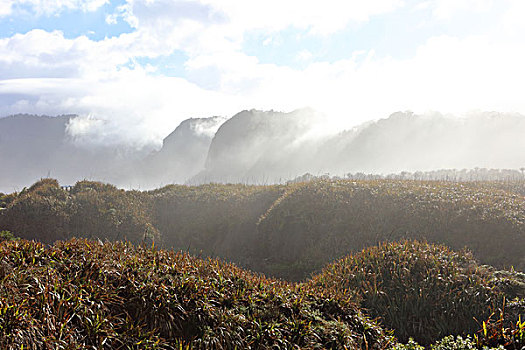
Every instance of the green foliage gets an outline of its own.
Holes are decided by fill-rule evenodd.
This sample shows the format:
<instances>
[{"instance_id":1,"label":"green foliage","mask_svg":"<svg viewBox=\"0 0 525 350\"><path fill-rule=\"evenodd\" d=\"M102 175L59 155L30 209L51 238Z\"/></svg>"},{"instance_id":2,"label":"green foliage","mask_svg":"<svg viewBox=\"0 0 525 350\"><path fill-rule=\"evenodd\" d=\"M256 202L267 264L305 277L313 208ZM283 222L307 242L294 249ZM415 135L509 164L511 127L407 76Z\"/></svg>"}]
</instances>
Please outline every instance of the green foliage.
<instances>
[{"instance_id":1,"label":"green foliage","mask_svg":"<svg viewBox=\"0 0 525 350\"><path fill-rule=\"evenodd\" d=\"M27 189L23 190L23 192L28 193L36 193L42 195L46 193L53 193L54 191L55 190L60 188L58 181L56 179L48 178L43 178L38 181L31 186Z\"/></svg>"},{"instance_id":2,"label":"green foliage","mask_svg":"<svg viewBox=\"0 0 525 350\"><path fill-rule=\"evenodd\" d=\"M0 228L9 230L21 238L36 238L44 242L52 242L58 239L63 239L67 238L69 234L68 225L68 194L60 188L57 181L52 179L42 179L27 189L22 190L9 204L6 208L0 212Z\"/></svg>"},{"instance_id":3,"label":"green foliage","mask_svg":"<svg viewBox=\"0 0 525 350\"><path fill-rule=\"evenodd\" d=\"M392 349L395 350L422 350L426 349L424 347L420 345L411 338L410 338L406 344L400 343L395 345Z\"/></svg>"},{"instance_id":4,"label":"green foliage","mask_svg":"<svg viewBox=\"0 0 525 350\"><path fill-rule=\"evenodd\" d=\"M11 232L6 230L2 230L1 232L0 230L0 241L9 241L18 240L19 238L14 236Z\"/></svg>"},{"instance_id":5,"label":"green foliage","mask_svg":"<svg viewBox=\"0 0 525 350\"><path fill-rule=\"evenodd\" d=\"M512 266L519 270L525 270L525 259L522 251L525 244L525 200L523 196L501 190L498 183L468 183L374 180L365 181L323 180L288 186L286 191L269 209L259 222L258 229L261 239L263 271L272 274L281 270L283 265L289 265L287 278L302 279L308 277L305 269L293 271L298 261L309 265L309 271L319 270L325 263L384 241L396 241L404 239L417 239L446 245L457 250L467 247L484 263L503 268Z\"/></svg>"},{"instance_id":6,"label":"green foliage","mask_svg":"<svg viewBox=\"0 0 525 350\"><path fill-rule=\"evenodd\" d=\"M443 338L443 339L432 345L431 349L434 350L477 350L476 342L472 340L470 336L464 338L460 336L455 337L453 336L448 336Z\"/></svg>"},{"instance_id":7,"label":"green foliage","mask_svg":"<svg viewBox=\"0 0 525 350\"><path fill-rule=\"evenodd\" d=\"M6 194L0 193L0 210L4 209L17 197L17 193L16 192L11 194Z\"/></svg>"},{"instance_id":8,"label":"green foliage","mask_svg":"<svg viewBox=\"0 0 525 350\"><path fill-rule=\"evenodd\" d=\"M106 192L114 192L118 190L114 185L91 181L84 180L78 182L71 188L70 193L74 195L79 193L92 191L95 192L105 193Z\"/></svg>"},{"instance_id":9,"label":"green foliage","mask_svg":"<svg viewBox=\"0 0 525 350\"><path fill-rule=\"evenodd\" d=\"M0 349L34 348L163 349L250 349L298 348L313 349L376 349L423 350L410 336L434 350L471 349L521 349L525 338L525 324L520 316L513 322L503 315L509 305L498 304L502 296L495 271L477 265L468 253L455 253L443 247L416 242L390 243L371 248L332 264L310 281L298 284L269 279L214 259L202 259L180 252L157 250L150 246L119 242L114 243L74 239L49 246L23 240L0 242ZM406 344L397 344L390 334L362 313L358 307L362 307L369 316L376 317ZM473 337L444 337L449 332L456 335L471 333ZM500 310L498 320L489 314L492 310ZM484 321L471 326L472 317ZM518 315L524 315L525 308L520 308ZM516 299L513 303L521 304L524 300Z\"/></svg>"},{"instance_id":10,"label":"green foliage","mask_svg":"<svg viewBox=\"0 0 525 350\"><path fill-rule=\"evenodd\" d=\"M505 316L505 308L501 308L499 315L499 318L495 319L493 313L486 321L482 321L481 328L474 337L478 347L496 347L504 349L511 349L513 350L525 348L525 321L522 321L522 316L520 314L516 323L509 323L507 318ZM522 307L520 311L525 316L525 307Z\"/></svg>"},{"instance_id":11,"label":"green foliage","mask_svg":"<svg viewBox=\"0 0 525 350\"><path fill-rule=\"evenodd\" d=\"M349 256L326 267L321 274L314 277L310 283L332 290L342 298L351 298L359 303L371 316L380 318L386 327L395 330L395 334L404 343L411 337L421 344L427 345L447 335L469 334L477 330L478 326L474 318L483 319L489 316L492 310L501 305L504 295L492 285L487 270L477 266L471 255L465 252L459 253L451 251L445 247L410 241L402 243L386 243L366 249L360 253Z\"/></svg>"},{"instance_id":12,"label":"green foliage","mask_svg":"<svg viewBox=\"0 0 525 350\"><path fill-rule=\"evenodd\" d=\"M49 243L74 237L98 238L112 240L122 239L138 243L145 241L157 240L159 236L158 230L151 224L151 213L147 197L140 192L120 190L113 186L96 182L84 181L79 182L69 191L63 190L55 179L42 179L30 187L14 195L5 209L0 212L0 228L8 230L25 239L36 239L42 242Z\"/></svg>"},{"instance_id":13,"label":"green foliage","mask_svg":"<svg viewBox=\"0 0 525 350\"><path fill-rule=\"evenodd\" d=\"M186 254L156 250L145 246L138 247L125 243L103 243L81 240L59 242L47 248L38 242L21 241L0 243L0 280L0 349L43 348L63 349L80 348L114 349L294 349L386 349L394 340L376 324L361 314L351 302L332 299L320 291L259 276L218 260L194 258Z\"/></svg>"},{"instance_id":14,"label":"green foliage","mask_svg":"<svg viewBox=\"0 0 525 350\"><path fill-rule=\"evenodd\" d=\"M515 182L484 182L466 183L396 180L323 180L285 185L257 186L212 184L197 186L170 185L157 190L144 192L119 190L113 185L81 180L68 191L60 188L55 180L44 178L24 191L2 197L5 209L0 210L0 229L6 229L21 237L50 243L73 236L114 240L125 239L135 242L156 240L157 244L206 256L221 257L253 270L289 280L304 280L327 263L381 242L414 239L445 245L457 250L468 247L481 262L501 269L513 267L517 270L525 271L525 259L522 248L525 244L525 197L521 194L522 184Z\"/></svg>"},{"instance_id":15,"label":"green foliage","mask_svg":"<svg viewBox=\"0 0 525 350\"><path fill-rule=\"evenodd\" d=\"M153 225L161 232L164 245L170 247L208 256L217 256L257 269L252 258L259 252L260 242L256 224L258 219L279 196L284 189L279 186L257 186L212 184L196 186L171 185L148 193L151 199L154 214Z\"/></svg>"},{"instance_id":16,"label":"green foliage","mask_svg":"<svg viewBox=\"0 0 525 350\"><path fill-rule=\"evenodd\" d=\"M516 270L525 270L525 199L521 193L522 184L489 182L467 183L378 180L362 181L328 180L272 186L219 185L169 186L149 192L125 191L108 184L81 180L67 192L53 179L43 179L19 193L0 195L0 241L16 236L51 243L74 236L114 241L125 240L143 245L138 248L126 243L102 244L76 239L50 248L24 241L0 243L0 279L6 283L0 286L0 348L9 343L15 348L33 341L36 349L48 344L53 348L67 348L70 343L95 348L282 348L359 348L393 346L390 337L357 310L355 304L392 330L404 344L395 345L400 349L420 349L409 337L428 347L443 336L472 334L471 338L448 337L433 345L438 350L502 347L513 350L523 346L525 309L525 274ZM171 247L203 256L222 257L256 271L292 280L303 280L332 260L356 253L328 266L311 280L298 285L257 276L216 260L201 260L185 254L149 250L155 240L155 246ZM458 249L468 247L481 262L514 269L503 271L477 264L471 253L457 253L441 246L410 241L399 244L386 243L354 253L382 242L408 239L426 240Z\"/></svg>"},{"instance_id":17,"label":"green foliage","mask_svg":"<svg viewBox=\"0 0 525 350\"><path fill-rule=\"evenodd\" d=\"M150 205L147 197L139 192L119 190L115 186L94 182L83 181L76 184L70 191L71 198L69 208L69 219L70 231L75 237L98 238L113 240L129 240L136 243L148 240L157 240L159 236L158 232L151 223Z\"/></svg>"}]
</instances>

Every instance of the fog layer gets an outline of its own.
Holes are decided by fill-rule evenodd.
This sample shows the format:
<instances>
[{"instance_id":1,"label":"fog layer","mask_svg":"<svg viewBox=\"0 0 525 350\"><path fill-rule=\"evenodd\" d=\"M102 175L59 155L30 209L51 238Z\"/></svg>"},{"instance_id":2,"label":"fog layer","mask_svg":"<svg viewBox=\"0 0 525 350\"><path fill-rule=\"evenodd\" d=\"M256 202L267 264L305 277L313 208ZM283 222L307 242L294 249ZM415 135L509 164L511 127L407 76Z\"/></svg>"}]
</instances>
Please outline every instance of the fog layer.
<instances>
[{"instance_id":1,"label":"fog layer","mask_svg":"<svg viewBox=\"0 0 525 350\"><path fill-rule=\"evenodd\" d=\"M160 149L152 142L136 145L107 142L106 136L97 140L97 134L82 132L82 125L89 122L91 130L94 122L103 133L104 122L71 115L55 117L18 115L0 119L0 161L2 165L0 191L9 192L22 189L42 177L52 176L64 184L71 184L82 179L110 182L125 188L149 189L172 183L196 184L210 182L272 183L289 180L306 173L340 175L359 172L385 174L406 171L426 171L447 168L503 168L518 169L525 166L525 115L490 112L477 113L461 118L434 113L419 115L408 112L397 112L384 119L364 124L351 129L328 133L328 120L322 114L310 109L302 109L288 113L252 110L240 112L229 119L218 117L189 119L184 121L164 139Z\"/></svg>"}]
</instances>

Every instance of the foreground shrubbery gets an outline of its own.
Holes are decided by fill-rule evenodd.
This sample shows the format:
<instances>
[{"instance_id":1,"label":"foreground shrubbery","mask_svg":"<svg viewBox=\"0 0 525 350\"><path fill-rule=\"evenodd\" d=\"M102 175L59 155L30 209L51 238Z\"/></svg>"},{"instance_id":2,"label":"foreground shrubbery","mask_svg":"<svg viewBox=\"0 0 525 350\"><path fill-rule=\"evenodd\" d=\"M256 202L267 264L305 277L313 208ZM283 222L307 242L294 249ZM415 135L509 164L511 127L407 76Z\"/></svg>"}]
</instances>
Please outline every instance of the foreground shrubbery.
<instances>
[{"instance_id":1,"label":"foreground shrubbery","mask_svg":"<svg viewBox=\"0 0 525 350\"><path fill-rule=\"evenodd\" d=\"M423 345L427 345L447 335L469 334L480 328L476 320L486 320L493 310L498 310L503 306L504 293L489 280L491 276L486 269L477 265L470 254L453 252L444 247L415 242L403 243L389 243L367 249L360 253L345 258L326 267L321 274L314 277L310 283L335 291L335 295L341 295L354 299L374 317L380 318L385 326L394 330L400 341L407 342L410 336Z\"/></svg>"},{"instance_id":2,"label":"foreground shrubbery","mask_svg":"<svg viewBox=\"0 0 525 350\"><path fill-rule=\"evenodd\" d=\"M278 186L210 185L192 187L170 186L151 192L124 191L107 184L83 181L64 191L54 179L44 179L19 193L0 196L0 348L84 348L273 348L382 348L393 345L391 337L357 309L378 320L387 329L393 329L400 340L407 343L410 337L435 349L464 349L502 346L514 350L525 346L525 273L479 266L470 253L456 253L444 247L410 241L375 246L378 242L420 238L457 248L469 247L481 262L524 270L525 199L512 183L453 183L406 181L321 181ZM354 252L303 283L293 284L261 277L217 260L203 260L184 254L135 247L130 244L74 240L49 246L18 239L15 235L48 243L74 236L114 241L126 239L133 243L172 247L203 256L218 256L258 271L294 280L305 279L328 262ZM397 348L417 349L415 342Z\"/></svg>"},{"instance_id":3,"label":"foreground shrubbery","mask_svg":"<svg viewBox=\"0 0 525 350\"><path fill-rule=\"evenodd\" d=\"M525 299L513 299L514 312L509 320L503 314L489 315L503 310L503 297L512 298L525 292L520 273L505 272L503 277L489 268L477 266L468 253L455 253L443 247L415 242L393 243L370 248L327 266L323 272L305 283L295 284L266 278L217 260L196 258L186 254L133 246L129 243L102 243L98 241L72 240L49 246L23 240L0 242L0 349L59 349L63 348L120 349L236 349L387 349L423 349L408 337L439 350L495 348L499 346L512 350L525 346ZM379 320L386 329L391 328L404 344L399 344L375 322L366 317L358 307Z\"/></svg>"},{"instance_id":4,"label":"foreground shrubbery","mask_svg":"<svg viewBox=\"0 0 525 350\"><path fill-rule=\"evenodd\" d=\"M102 243L94 241L74 240L48 247L38 243L21 240L0 243L0 349L66 349L79 348L102 349L187 349L291 349L295 348L370 349L386 349L394 340L372 321L363 316L351 302L334 299L315 290L258 276L217 260L204 260L184 254L133 246L127 243Z\"/></svg>"}]
</instances>

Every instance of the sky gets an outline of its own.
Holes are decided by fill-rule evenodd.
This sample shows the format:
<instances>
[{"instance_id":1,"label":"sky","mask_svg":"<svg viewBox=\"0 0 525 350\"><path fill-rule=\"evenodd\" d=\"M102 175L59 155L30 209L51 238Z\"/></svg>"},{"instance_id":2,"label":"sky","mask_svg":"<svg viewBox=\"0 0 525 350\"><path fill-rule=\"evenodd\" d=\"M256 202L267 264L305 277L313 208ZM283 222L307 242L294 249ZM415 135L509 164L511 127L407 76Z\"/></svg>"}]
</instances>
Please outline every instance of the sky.
<instances>
[{"instance_id":1,"label":"sky","mask_svg":"<svg viewBox=\"0 0 525 350\"><path fill-rule=\"evenodd\" d=\"M525 0L326 0L322 1L276 0L0 0L0 117L17 113L82 115L83 122L73 129L77 134L96 135L96 140L124 140L140 147L159 142L183 120L191 117L230 116L244 109L291 111L298 108L311 107L326 114L336 128L347 128L367 121L386 117L393 112L409 110L419 113L431 111L462 115L476 111L525 112L524 84L525 80Z\"/></svg>"}]
</instances>

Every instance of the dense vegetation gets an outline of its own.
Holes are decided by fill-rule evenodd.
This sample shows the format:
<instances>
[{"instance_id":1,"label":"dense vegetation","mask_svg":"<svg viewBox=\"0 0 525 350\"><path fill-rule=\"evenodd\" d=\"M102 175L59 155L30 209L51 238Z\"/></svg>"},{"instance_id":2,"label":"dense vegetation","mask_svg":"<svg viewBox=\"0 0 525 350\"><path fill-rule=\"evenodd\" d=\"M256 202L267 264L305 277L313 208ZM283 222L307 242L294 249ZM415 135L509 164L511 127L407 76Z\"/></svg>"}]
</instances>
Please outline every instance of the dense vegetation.
<instances>
[{"instance_id":1,"label":"dense vegetation","mask_svg":"<svg viewBox=\"0 0 525 350\"><path fill-rule=\"evenodd\" d=\"M366 317L349 301L333 299L313 289L265 278L213 259L204 260L184 254L133 246L128 243L101 243L94 241L74 240L48 247L38 243L21 240L1 243L0 248L0 348L5 349L69 349L76 348L101 349L276 349L308 348L359 349L371 348L384 349L394 341L391 336Z\"/></svg>"},{"instance_id":2,"label":"dense vegetation","mask_svg":"<svg viewBox=\"0 0 525 350\"><path fill-rule=\"evenodd\" d=\"M316 276L309 282L313 285L334 290L339 294L344 294L355 300L373 316L381 319L386 327L394 329L399 339L406 343L412 337L422 344L427 345L447 335L472 333L479 328L478 320L485 320L490 317L491 310L502 309L505 296L511 299L519 297L514 293L505 294L493 278L493 274L485 267L479 267L468 252L456 253L442 246L436 246L415 242L383 244L369 248L357 254L349 256L324 268L322 273ZM525 278L518 273L514 278L506 279L506 283L518 284L525 282ZM525 285L521 285L520 294L524 297Z\"/></svg>"},{"instance_id":3,"label":"dense vegetation","mask_svg":"<svg viewBox=\"0 0 525 350\"><path fill-rule=\"evenodd\" d=\"M22 238L33 239L48 243L73 237L96 238L112 240L125 239L134 242L139 242L146 239L153 239L159 234L151 223L147 200L147 196L137 191L128 191L120 190L111 185L95 182L81 181L68 190L61 188L55 179L43 179L18 193L7 195L0 199L0 204L6 208L0 214L0 229L7 229Z\"/></svg>"},{"instance_id":4,"label":"dense vegetation","mask_svg":"<svg viewBox=\"0 0 525 350\"><path fill-rule=\"evenodd\" d=\"M525 316L525 274L507 272L504 277L476 264L467 253L454 253L443 247L414 242L386 244L366 250L330 265L319 275L303 283L290 283L267 278L214 259L202 259L183 253L120 242L106 243L74 239L49 246L27 240L4 240L0 245L0 348L8 349L323 349L420 349L408 336L439 350L490 348L500 346L515 350L525 345L525 324L517 315ZM503 317L503 297L507 298L514 307L511 317ZM409 344L399 344L387 329L393 327L399 339ZM491 323L490 313L496 310L502 317ZM472 321L474 317L482 322L476 327ZM365 313L379 318L372 321Z\"/></svg>"},{"instance_id":5,"label":"dense vegetation","mask_svg":"<svg viewBox=\"0 0 525 350\"><path fill-rule=\"evenodd\" d=\"M82 180L68 190L62 189L55 180L45 179L18 193L3 195L0 199L0 228L26 239L35 239L50 244L56 240L75 237L130 241L135 243L155 241L158 246L180 250L203 256L220 257L256 271L291 280L301 280L320 270L327 263L380 242L416 239L442 244L457 250L468 247L483 264L525 271L525 198L521 192L524 187L523 182L465 182L386 180L326 180L268 186L224 185L215 184L196 186L170 185L154 191L124 191L110 185Z\"/></svg>"},{"instance_id":6,"label":"dense vegetation","mask_svg":"<svg viewBox=\"0 0 525 350\"><path fill-rule=\"evenodd\" d=\"M402 239L423 239L436 243L442 243L455 249L461 249L466 246L484 263L500 267L514 267L521 270L525 269L523 250L525 246L525 197L501 190L491 183L470 183L391 181L377 180L373 181L316 181L291 187L263 217L258 226L260 234L265 236L264 242L267 246L265 256L270 256L266 270L271 273L277 273L301 262L305 272L318 269L328 261L386 240L395 241Z\"/></svg>"},{"instance_id":7,"label":"dense vegetation","mask_svg":"<svg viewBox=\"0 0 525 350\"><path fill-rule=\"evenodd\" d=\"M525 225L524 182L464 182L396 180L342 180L326 179L270 186L220 185L184 186L170 185L151 192L125 191L108 184L84 181L63 189L54 179L43 179L18 193L0 194L0 348L210 348L223 349L246 348L371 348L421 349L418 343L436 350L489 348L522 349L525 339L525 273ZM204 256L219 257L255 271L303 283L276 281ZM418 241L443 244L455 250ZM171 252L153 247L174 248Z\"/></svg>"}]
</instances>

